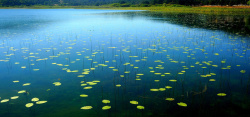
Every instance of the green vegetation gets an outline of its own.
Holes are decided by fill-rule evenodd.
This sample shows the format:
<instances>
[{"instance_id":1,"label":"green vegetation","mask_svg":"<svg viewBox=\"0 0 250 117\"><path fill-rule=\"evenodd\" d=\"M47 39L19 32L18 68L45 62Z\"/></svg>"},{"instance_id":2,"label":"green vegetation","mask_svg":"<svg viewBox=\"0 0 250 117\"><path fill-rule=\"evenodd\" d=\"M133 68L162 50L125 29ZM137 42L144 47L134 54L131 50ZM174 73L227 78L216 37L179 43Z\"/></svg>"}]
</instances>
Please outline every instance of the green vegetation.
<instances>
[{"instance_id":1,"label":"green vegetation","mask_svg":"<svg viewBox=\"0 0 250 117\"><path fill-rule=\"evenodd\" d=\"M128 8L127 4L113 3L113 4L97 6L54 6L42 5L24 6L20 6L4 7L0 7L1 8L7 9L18 8L45 9L65 9L69 8L82 9L106 9L125 10L140 10L157 11L164 12L183 13L193 13L212 14L216 14L221 15L221 14L240 15L249 15L250 9L248 8L229 8L211 7L201 7L199 6L195 7L176 4L160 4L148 6L143 5L139 6L133 5L129 7Z\"/></svg>"},{"instance_id":2,"label":"green vegetation","mask_svg":"<svg viewBox=\"0 0 250 117\"><path fill-rule=\"evenodd\" d=\"M249 4L249 1L247 0L0 0L0 6L8 7L11 6L28 6L39 5L58 6L79 6L83 5L92 6L98 6L103 5L112 4L117 7L118 6L120 7L137 6L147 7L152 5L163 4L177 4L189 6L206 5L239 5L237 4L245 5Z\"/></svg>"},{"instance_id":3,"label":"green vegetation","mask_svg":"<svg viewBox=\"0 0 250 117\"><path fill-rule=\"evenodd\" d=\"M250 9L248 8L243 8L245 9L239 8L228 8L206 7L202 7L198 6L198 7L187 6L175 4L156 4L158 5L153 5L149 7L133 6L135 7L116 7L108 5L104 5L96 7L97 6L88 6L76 7L74 8L85 9L109 9L126 10L140 10L157 11L163 12L180 13L194 13L211 14L215 14L222 15L220 14L241 15L249 15Z\"/></svg>"},{"instance_id":4,"label":"green vegetation","mask_svg":"<svg viewBox=\"0 0 250 117\"><path fill-rule=\"evenodd\" d=\"M245 15L249 15L250 10L249 8L239 9L241 8L213 7L201 7L200 5L214 4L215 5L222 5L245 4L250 4L250 0L247 3L247 0L236 0L238 1L232 0L189 0L187 3L187 0L121 0L67 0L48 0L50 1L44 0L15 0L11 1L7 0L0 0L0 8L8 9L9 8L22 8L45 9L59 9L66 8L89 9L107 9L130 10L147 10L152 11L173 12L192 13L215 14L222 14Z\"/></svg>"},{"instance_id":5,"label":"green vegetation","mask_svg":"<svg viewBox=\"0 0 250 117\"><path fill-rule=\"evenodd\" d=\"M192 7L188 6L174 5L168 5L168 3L166 7L159 7L155 6L147 7L129 7L121 8L123 7L115 8L111 8L113 9L130 10L128 9L135 10L146 10L153 11L170 12L175 12L190 13L194 13L211 14L224 14L241 15L249 15L250 9L245 8L247 9L231 8L224 8L208 7Z\"/></svg>"}]
</instances>

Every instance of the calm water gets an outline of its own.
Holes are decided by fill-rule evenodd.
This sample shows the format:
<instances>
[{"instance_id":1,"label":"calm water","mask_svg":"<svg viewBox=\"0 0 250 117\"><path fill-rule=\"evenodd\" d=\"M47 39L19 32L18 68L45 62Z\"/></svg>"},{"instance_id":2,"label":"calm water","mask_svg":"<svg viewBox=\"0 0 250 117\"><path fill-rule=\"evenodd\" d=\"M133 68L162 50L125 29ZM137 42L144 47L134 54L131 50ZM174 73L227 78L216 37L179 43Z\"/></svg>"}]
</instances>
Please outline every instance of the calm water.
<instances>
[{"instance_id":1,"label":"calm water","mask_svg":"<svg viewBox=\"0 0 250 117\"><path fill-rule=\"evenodd\" d=\"M143 117L150 116L175 117L188 115L197 116L233 116L246 117L250 107L250 51L250 22L250 18L246 16L220 16L196 14L169 14L140 11L98 10L62 9L44 9L40 10L28 9L0 9L0 100L0 117L70 117L95 117L99 116L110 117ZM34 100L35 96L40 102Z\"/></svg>"}]
</instances>

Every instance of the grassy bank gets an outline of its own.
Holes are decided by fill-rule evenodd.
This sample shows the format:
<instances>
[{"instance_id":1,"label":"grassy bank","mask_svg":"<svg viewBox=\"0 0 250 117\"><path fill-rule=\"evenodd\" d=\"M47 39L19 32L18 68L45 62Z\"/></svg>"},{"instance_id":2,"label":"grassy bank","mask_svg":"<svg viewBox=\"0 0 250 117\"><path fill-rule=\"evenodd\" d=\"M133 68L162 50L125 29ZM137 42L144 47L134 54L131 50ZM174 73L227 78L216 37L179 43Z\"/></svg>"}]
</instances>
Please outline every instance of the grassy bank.
<instances>
[{"instance_id":1,"label":"grassy bank","mask_svg":"<svg viewBox=\"0 0 250 117\"><path fill-rule=\"evenodd\" d=\"M111 5L93 6L50 6L37 5L33 6L24 6L6 7L0 7L2 9L14 9L18 8L35 9L65 9L69 8L80 9L105 9L124 10L140 10L157 11L164 12L189 13L193 13L212 14L218 14L223 15L221 14L230 15L250 15L250 7L246 8L241 8L223 7L202 7L200 6L196 7L177 5L168 5L164 6L162 5L146 7L115 7Z\"/></svg>"},{"instance_id":2,"label":"grassy bank","mask_svg":"<svg viewBox=\"0 0 250 117\"><path fill-rule=\"evenodd\" d=\"M102 9L110 9L127 10L141 10L156 11L165 12L188 13L194 13L211 14L225 14L230 15L228 14L235 15L250 15L250 8L227 8L221 7L223 8L217 7L186 7L188 6L180 7L170 7L172 6L166 7L157 7L153 6L151 7L90 7L88 8ZM89 7L85 7L87 8Z\"/></svg>"}]
</instances>

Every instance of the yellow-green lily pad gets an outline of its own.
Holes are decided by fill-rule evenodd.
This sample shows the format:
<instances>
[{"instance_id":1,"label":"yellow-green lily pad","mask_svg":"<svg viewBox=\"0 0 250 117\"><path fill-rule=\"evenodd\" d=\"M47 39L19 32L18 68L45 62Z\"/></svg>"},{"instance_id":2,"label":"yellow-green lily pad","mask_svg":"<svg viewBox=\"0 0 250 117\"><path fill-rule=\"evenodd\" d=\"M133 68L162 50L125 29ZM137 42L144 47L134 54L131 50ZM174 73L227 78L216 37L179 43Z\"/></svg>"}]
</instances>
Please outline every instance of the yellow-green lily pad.
<instances>
[{"instance_id":1,"label":"yellow-green lily pad","mask_svg":"<svg viewBox=\"0 0 250 117\"><path fill-rule=\"evenodd\" d=\"M136 101L130 101L131 104L138 104L138 102Z\"/></svg>"},{"instance_id":2,"label":"yellow-green lily pad","mask_svg":"<svg viewBox=\"0 0 250 117\"><path fill-rule=\"evenodd\" d=\"M179 106L187 107L186 106L188 105L186 103L180 102L176 104L180 105Z\"/></svg>"},{"instance_id":3,"label":"yellow-green lily pad","mask_svg":"<svg viewBox=\"0 0 250 117\"><path fill-rule=\"evenodd\" d=\"M85 107L81 107L81 109L86 110L88 110L94 108L91 106L83 106Z\"/></svg>"},{"instance_id":4,"label":"yellow-green lily pad","mask_svg":"<svg viewBox=\"0 0 250 117\"><path fill-rule=\"evenodd\" d=\"M226 94L224 93L218 93L217 96L226 96Z\"/></svg>"},{"instance_id":5,"label":"yellow-green lily pad","mask_svg":"<svg viewBox=\"0 0 250 117\"><path fill-rule=\"evenodd\" d=\"M144 109L144 106L139 105L138 104L137 109Z\"/></svg>"},{"instance_id":6,"label":"yellow-green lily pad","mask_svg":"<svg viewBox=\"0 0 250 117\"><path fill-rule=\"evenodd\" d=\"M110 101L105 99L101 101L103 102L101 103L110 103Z\"/></svg>"},{"instance_id":7,"label":"yellow-green lily pad","mask_svg":"<svg viewBox=\"0 0 250 117\"><path fill-rule=\"evenodd\" d=\"M102 110L107 110L111 108L111 106L104 106L103 105Z\"/></svg>"},{"instance_id":8,"label":"yellow-green lily pad","mask_svg":"<svg viewBox=\"0 0 250 117\"><path fill-rule=\"evenodd\" d=\"M28 108L32 107L34 104L32 103L27 103L25 106Z\"/></svg>"}]
</instances>

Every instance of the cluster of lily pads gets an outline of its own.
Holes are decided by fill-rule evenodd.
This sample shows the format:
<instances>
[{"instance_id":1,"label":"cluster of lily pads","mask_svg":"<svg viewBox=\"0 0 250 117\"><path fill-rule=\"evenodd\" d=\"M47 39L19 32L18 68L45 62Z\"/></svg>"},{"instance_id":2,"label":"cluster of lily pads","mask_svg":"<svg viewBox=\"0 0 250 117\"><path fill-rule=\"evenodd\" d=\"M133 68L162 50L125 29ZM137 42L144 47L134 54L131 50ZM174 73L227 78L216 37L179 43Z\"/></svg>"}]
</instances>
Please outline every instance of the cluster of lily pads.
<instances>
[{"instance_id":1,"label":"cluster of lily pads","mask_svg":"<svg viewBox=\"0 0 250 117\"><path fill-rule=\"evenodd\" d=\"M39 72L44 69L37 67L36 64L42 61L46 61L50 60L49 64L54 67L59 68L66 74L73 74L77 80L81 80L79 85L84 91L93 89L97 84L101 84L103 80L97 80L91 79L90 74L102 68L108 72L115 74L117 79L127 79L131 78L134 82L142 82L142 83L152 77L151 82L158 85L150 85L151 87L146 87L146 93L151 92L155 94L163 92L167 92L175 88L177 83L184 82L181 78L189 73L194 73L195 69L197 72L198 79L204 79L212 84L218 82L217 76L219 70L225 70L237 69L239 74L245 74L249 71L244 68L241 68L241 61L236 61L237 65L235 65L231 62L227 60L223 52L224 50L220 49L210 50L212 46L216 48L216 44L220 44L222 40L215 36L211 36L208 40L193 38L187 38L181 42L177 39L171 39L171 37L166 38L166 35L172 33L158 34L154 39L137 39L133 38L125 39L119 37L113 40L116 42L117 46L111 45L111 42L87 39L80 40L72 39L61 41L63 48L56 54L52 53L42 57L38 54L55 51L61 47L57 45L49 46L46 48L40 48L36 50L39 52L28 52L30 48L20 48L20 50L12 48L9 50L13 52L19 51L23 54L22 59L37 63L25 64L21 62L13 63L21 70L31 69L32 72ZM190 102L183 101L171 95L163 98L162 101L176 102L175 104L182 107L187 107ZM39 101L39 99L35 97L30 100L32 101L24 105L29 108L35 105L47 103L47 101ZM142 110L147 109L147 105L142 104L137 101L133 100L127 103L135 105L137 109ZM106 110L112 109L110 105L111 101L107 99L102 99L103 106L99 109ZM234 53L237 57L242 58L245 56L245 52L249 50L249 48L239 48L243 50L242 53ZM214 96L222 97L227 96L226 92L220 91L215 91ZM5 103L19 98L19 96L14 96L7 99L2 99L0 103ZM58 81L52 81L50 84L57 87L63 86L65 83ZM85 101L86 98L93 98L86 93L79 93L80 98ZM118 90L124 88L123 82L116 82L114 85ZM86 104L87 105L80 108L80 109L87 110L97 108ZM80 63L86 63L88 67L84 69L80 69ZM27 90L19 90L17 94L27 94ZM8 59L1 58L1 62L13 62ZM33 84L25 82L21 85L25 87ZM77 44L87 46L79 50ZM229 39L233 41L226 43L232 46L235 39ZM6 52L6 56L10 57L15 55ZM13 83L19 83L19 80L14 80ZM74 69L71 64L78 66ZM215 57L219 61L213 61ZM33 68L27 67L30 65L35 67ZM67 62L63 62L64 58ZM94 43L92 48L92 43Z\"/></svg>"}]
</instances>

